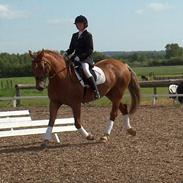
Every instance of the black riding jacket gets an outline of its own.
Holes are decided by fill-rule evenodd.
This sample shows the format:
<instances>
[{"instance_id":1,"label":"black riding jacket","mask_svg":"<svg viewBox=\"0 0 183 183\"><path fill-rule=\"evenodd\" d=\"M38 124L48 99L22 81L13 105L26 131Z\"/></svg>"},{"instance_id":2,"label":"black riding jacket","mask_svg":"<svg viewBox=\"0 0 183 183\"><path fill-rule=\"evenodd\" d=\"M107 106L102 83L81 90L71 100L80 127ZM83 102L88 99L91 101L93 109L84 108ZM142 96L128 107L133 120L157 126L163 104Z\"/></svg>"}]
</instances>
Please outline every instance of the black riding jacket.
<instances>
[{"instance_id":1,"label":"black riding jacket","mask_svg":"<svg viewBox=\"0 0 183 183\"><path fill-rule=\"evenodd\" d=\"M89 33L86 29L80 36L78 39L79 33L79 32L73 34L72 37L70 45L68 50L66 51L68 55L72 54L75 50L74 56L78 56L79 57L81 62L85 62L85 61L90 63L92 59L93 47L93 42L92 35L93 34Z\"/></svg>"}]
</instances>

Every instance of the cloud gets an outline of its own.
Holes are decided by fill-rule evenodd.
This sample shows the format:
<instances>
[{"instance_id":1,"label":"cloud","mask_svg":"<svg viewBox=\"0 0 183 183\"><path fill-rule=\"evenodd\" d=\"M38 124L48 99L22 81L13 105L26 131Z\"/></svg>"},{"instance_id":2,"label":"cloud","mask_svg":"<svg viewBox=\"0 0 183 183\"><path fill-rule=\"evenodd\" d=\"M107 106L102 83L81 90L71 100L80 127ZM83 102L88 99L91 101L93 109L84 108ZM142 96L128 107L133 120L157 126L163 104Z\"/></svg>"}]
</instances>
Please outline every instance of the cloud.
<instances>
[{"instance_id":1,"label":"cloud","mask_svg":"<svg viewBox=\"0 0 183 183\"><path fill-rule=\"evenodd\" d=\"M144 10L143 9L139 9L138 11L137 9L135 13L138 14L143 14L144 12Z\"/></svg>"},{"instance_id":2,"label":"cloud","mask_svg":"<svg viewBox=\"0 0 183 183\"><path fill-rule=\"evenodd\" d=\"M28 14L27 13L13 10L7 5L0 4L0 19L10 19L8 20L23 18L27 18L28 16Z\"/></svg>"},{"instance_id":3,"label":"cloud","mask_svg":"<svg viewBox=\"0 0 183 183\"><path fill-rule=\"evenodd\" d=\"M172 8L171 7L169 4L165 3L166 4L160 3L150 3L148 6L149 9L154 12L163 12L168 10Z\"/></svg>"},{"instance_id":4,"label":"cloud","mask_svg":"<svg viewBox=\"0 0 183 183\"><path fill-rule=\"evenodd\" d=\"M148 4L143 8L135 11L136 14L143 14L149 12L155 13L159 13L167 11L171 9L172 7L167 3L161 3L153 2Z\"/></svg>"},{"instance_id":5,"label":"cloud","mask_svg":"<svg viewBox=\"0 0 183 183\"><path fill-rule=\"evenodd\" d=\"M65 19L53 18L55 19L50 19L48 20L48 24L56 25L59 24L72 23L75 21L71 18L69 19Z\"/></svg>"}]
</instances>

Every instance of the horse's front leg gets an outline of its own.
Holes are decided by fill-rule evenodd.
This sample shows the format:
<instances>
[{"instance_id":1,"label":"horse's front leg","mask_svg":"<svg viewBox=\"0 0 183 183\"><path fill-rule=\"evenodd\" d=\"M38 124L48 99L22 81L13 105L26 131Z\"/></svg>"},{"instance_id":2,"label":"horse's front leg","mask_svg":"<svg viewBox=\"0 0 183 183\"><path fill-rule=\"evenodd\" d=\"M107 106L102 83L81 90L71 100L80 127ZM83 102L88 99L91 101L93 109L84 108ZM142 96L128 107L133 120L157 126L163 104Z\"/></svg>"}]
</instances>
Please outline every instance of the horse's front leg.
<instances>
[{"instance_id":1,"label":"horse's front leg","mask_svg":"<svg viewBox=\"0 0 183 183\"><path fill-rule=\"evenodd\" d=\"M77 105L72 106L73 113L75 122L75 126L78 130L78 131L82 136L88 140L94 140L94 136L90 133L89 133L85 130L81 124L80 118L81 114L81 104L77 104Z\"/></svg>"},{"instance_id":2,"label":"horse's front leg","mask_svg":"<svg viewBox=\"0 0 183 183\"><path fill-rule=\"evenodd\" d=\"M58 110L61 105L60 103L52 101L50 101L49 108L50 115L49 120L48 126L46 132L44 136L44 143L41 145L46 146L47 146L52 137L52 130L54 125Z\"/></svg>"}]
</instances>

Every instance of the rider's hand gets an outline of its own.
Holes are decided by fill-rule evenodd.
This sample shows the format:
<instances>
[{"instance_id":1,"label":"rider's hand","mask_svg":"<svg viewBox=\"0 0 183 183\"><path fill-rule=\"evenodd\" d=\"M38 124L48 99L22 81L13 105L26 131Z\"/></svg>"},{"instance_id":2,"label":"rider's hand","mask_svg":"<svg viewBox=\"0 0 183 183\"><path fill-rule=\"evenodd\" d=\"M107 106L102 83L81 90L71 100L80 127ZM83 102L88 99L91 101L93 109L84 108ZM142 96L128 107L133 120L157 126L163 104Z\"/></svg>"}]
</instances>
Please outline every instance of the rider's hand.
<instances>
[{"instance_id":1,"label":"rider's hand","mask_svg":"<svg viewBox=\"0 0 183 183\"><path fill-rule=\"evenodd\" d=\"M64 51L63 56L67 56L68 55L66 51L65 53Z\"/></svg>"},{"instance_id":2,"label":"rider's hand","mask_svg":"<svg viewBox=\"0 0 183 183\"><path fill-rule=\"evenodd\" d=\"M79 62L80 60L80 59L77 55L74 59L74 61Z\"/></svg>"},{"instance_id":3,"label":"rider's hand","mask_svg":"<svg viewBox=\"0 0 183 183\"><path fill-rule=\"evenodd\" d=\"M64 52L63 55L64 57L68 57L68 56L67 52Z\"/></svg>"},{"instance_id":4,"label":"rider's hand","mask_svg":"<svg viewBox=\"0 0 183 183\"><path fill-rule=\"evenodd\" d=\"M70 59L70 54L69 56L67 52L64 52L63 55L64 59L67 61L71 60Z\"/></svg>"}]
</instances>

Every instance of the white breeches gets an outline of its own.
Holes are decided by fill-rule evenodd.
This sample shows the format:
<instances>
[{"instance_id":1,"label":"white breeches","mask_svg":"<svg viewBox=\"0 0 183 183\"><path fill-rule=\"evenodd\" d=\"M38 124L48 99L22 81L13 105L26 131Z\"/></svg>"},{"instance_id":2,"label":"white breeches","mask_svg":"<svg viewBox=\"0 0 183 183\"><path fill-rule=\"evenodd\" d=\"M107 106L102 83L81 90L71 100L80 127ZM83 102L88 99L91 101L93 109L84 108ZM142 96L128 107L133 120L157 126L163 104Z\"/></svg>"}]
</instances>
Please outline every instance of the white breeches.
<instances>
[{"instance_id":1,"label":"white breeches","mask_svg":"<svg viewBox=\"0 0 183 183\"><path fill-rule=\"evenodd\" d=\"M91 77L92 77L92 73L91 75L89 68L89 64L87 63L81 63L84 73L87 78L87 79Z\"/></svg>"}]
</instances>

